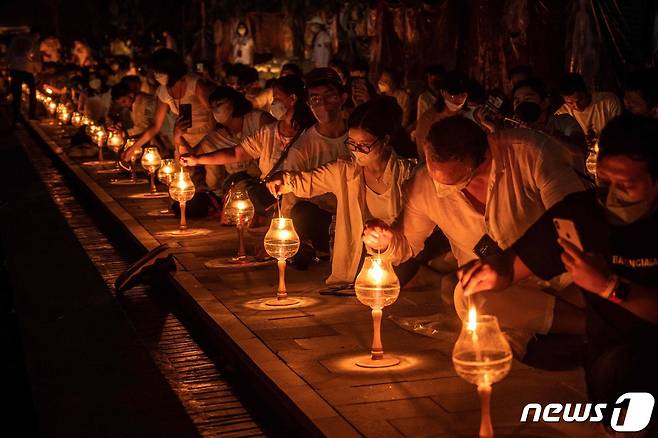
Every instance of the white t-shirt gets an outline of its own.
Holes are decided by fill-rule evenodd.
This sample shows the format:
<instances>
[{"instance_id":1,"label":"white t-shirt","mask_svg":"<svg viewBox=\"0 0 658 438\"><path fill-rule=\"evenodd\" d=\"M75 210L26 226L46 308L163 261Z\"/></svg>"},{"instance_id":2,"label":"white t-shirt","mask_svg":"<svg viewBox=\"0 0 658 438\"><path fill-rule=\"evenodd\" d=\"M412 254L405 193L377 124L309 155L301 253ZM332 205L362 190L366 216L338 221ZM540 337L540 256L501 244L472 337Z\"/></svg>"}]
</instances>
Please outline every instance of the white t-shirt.
<instances>
[{"instance_id":1,"label":"white t-shirt","mask_svg":"<svg viewBox=\"0 0 658 438\"><path fill-rule=\"evenodd\" d=\"M575 118L586 135L590 128L594 131L597 137L598 137L608 121L621 113L622 109L618 97L612 93L606 92L593 92L590 105L583 111L574 110L570 107L564 104L556 111L556 114L568 114Z\"/></svg>"},{"instance_id":2,"label":"white t-shirt","mask_svg":"<svg viewBox=\"0 0 658 438\"><path fill-rule=\"evenodd\" d=\"M314 125L301 135L299 139L290 151L286 161L289 168L288 170L301 171L312 170L339 158L350 159L351 155L345 144L347 136L347 132L339 137L332 138L321 135L317 130L316 125Z\"/></svg>"},{"instance_id":3,"label":"white t-shirt","mask_svg":"<svg viewBox=\"0 0 658 438\"><path fill-rule=\"evenodd\" d=\"M380 194L375 192L365 184L365 194L367 217L368 220L377 218L382 220L388 224L392 224L396 218L396 216L392 214L389 207L392 194L392 185L390 181L386 191Z\"/></svg>"},{"instance_id":4,"label":"white t-shirt","mask_svg":"<svg viewBox=\"0 0 658 438\"><path fill-rule=\"evenodd\" d=\"M293 139L292 137L286 137L281 135L279 131L279 121L265 125L260 128L254 135L243 138L239 145L251 156L255 159L258 159L258 166L261 172L261 178L264 178L278 161L284 149ZM279 170L292 170L287 166L288 158L279 167Z\"/></svg>"}]
</instances>

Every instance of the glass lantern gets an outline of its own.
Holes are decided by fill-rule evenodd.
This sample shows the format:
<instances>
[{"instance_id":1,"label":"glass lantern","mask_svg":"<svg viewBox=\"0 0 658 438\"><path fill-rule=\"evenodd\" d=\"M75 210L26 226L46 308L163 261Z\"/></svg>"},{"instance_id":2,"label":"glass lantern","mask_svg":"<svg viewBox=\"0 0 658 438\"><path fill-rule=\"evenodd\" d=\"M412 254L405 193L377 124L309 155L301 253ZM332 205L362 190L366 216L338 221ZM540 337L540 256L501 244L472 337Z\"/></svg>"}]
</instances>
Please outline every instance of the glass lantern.
<instances>
[{"instance_id":1,"label":"glass lantern","mask_svg":"<svg viewBox=\"0 0 658 438\"><path fill-rule=\"evenodd\" d=\"M238 235L239 244L237 257L232 261L239 261L246 260L246 252L244 242L244 231L252 221L255 214L255 209L246 191L235 185L232 186L224 204L222 212L222 223L228 225L235 225Z\"/></svg>"},{"instance_id":2,"label":"glass lantern","mask_svg":"<svg viewBox=\"0 0 658 438\"><path fill-rule=\"evenodd\" d=\"M79 128L83 123L83 115L76 111L74 111L71 116L71 123L75 128Z\"/></svg>"},{"instance_id":3,"label":"glass lantern","mask_svg":"<svg viewBox=\"0 0 658 438\"><path fill-rule=\"evenodd\" d=\"M195 193L195 187L189 174L182 169L175 176L175 177L169 186L169 194L173 200L179 202L181 215L179 230L186 230L187 228L185 213L186 202L192 199Z\"/></svg>"},{"instance_id":4,"label":"glass lantern","mask_svg":"<svg viewBox=\"0 0 658 438\"><path fill-rule=\"evenodd\" d=\"M300 245L300 240L294 228L292 219L288 218L279 217L273 219L264 240L265 251L272 257L277 259L277 263L279 275L279 280L276 300L267 301L265 304L275 306L282 306L298 304L299 300L288 298L285 282L285 276L286 260L296 254Z\"/></svg>"},{"instance_id":5,"label":"glass lantern","mask_svg":"<svg viewBox=\"0 0 658 438\"><path fill-rule=\"evenodd\" d=\"M481 412L480 437L493 437L493 429L491 421L490 409L491 385L503 379L510 372L512 361L512 353L511 348L500 329L495 316L487 315L477 315L475 308L470 308L467 322L463 321L460 335L454 347L452 357L454 368L458 375L468 382L477 385L481 406Z\"/></svg>"},{"instance_id":6,"label":"glass lantern","mask_svg":"<svg viewBox=\"0 0 658 438\"><path fill-rule=\"evenodd\" d=\"M175 164L175 159L163 159L160 167L157 172L157 177L160 182L165 185L169 186L173 180L174 176L177 171Z\"/></svg>"},{"instance_id":7,"label":"glass lantern","mask_svg":"<svg viewBox=\"0 0 658 438\"><path fill-rule=\"evenodd\" d=\"M107 132L102 126L98 126L95 131L93 135L93 139L98 147L98 159L99 163L103 163L103 147L107 139Z\"/></svg>"},{"instance_id":8,"label":"glass lantern","mask_svg":"<svg viewBox=\"0 0 658 438\"><path fill-rule=\"evenodd\" d=\"M141 160L141 164L143 168L147 171L150 177L150 193L156 193L157 191L155 183L155 174L161 164L162 159L160 155L157 147L150 146L145 148L142 155Z\"/></svg>"},{"instance_id":9,"label":"glass lantern","mask_svg":"<svg viewBox=\"0 0 658 438\"><path fill-rule=\"evenodd\" d=\"M383 308L395 302L399 296L400 288L400 283L389 261L378 256L369 256L364 259L363 266L355 281L354 286L357 298L361 303L371 308L373 323L373 338L370 358L358 361L357 366L369 368L376 368L393 366L400 363L399 359L392 357L385 357L381 337L381 323Z\"/></svg>"}]
</instances>

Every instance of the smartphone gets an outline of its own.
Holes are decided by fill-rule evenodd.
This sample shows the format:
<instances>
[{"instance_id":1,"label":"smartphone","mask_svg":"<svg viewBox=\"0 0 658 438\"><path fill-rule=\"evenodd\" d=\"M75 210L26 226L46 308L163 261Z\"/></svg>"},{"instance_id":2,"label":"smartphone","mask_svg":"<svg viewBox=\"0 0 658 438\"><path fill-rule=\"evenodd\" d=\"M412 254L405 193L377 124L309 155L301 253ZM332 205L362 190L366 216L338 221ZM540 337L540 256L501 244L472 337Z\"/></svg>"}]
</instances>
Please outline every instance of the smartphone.
<instances>
[{"instance_id":1,"label":"smartphone","mask_svg":"<svg viewBox=\"0 0 658 438\"><path fill-rule=\"evenodd\" d=\"M192 121L192 108L191 104L180 104L179 107L180 111L179 116L183 120L187 120L190 124Z\"/></svg>"},{"instance_id":2,"label":"smartphone","mask_svg":"<svg viewBox=\"0 0 658 438\"><path fill-rule=\"evenodd\" d=\"M564 240L569 242L575 246L581 251L584 251L580 238L575 225L573 221L567 219L555 218L554 217L553 222L556 229L559 237Z\"/></svg>"},{"instance_id":3,"label":"smartphone","mask_svg":"<svg viewBox=\"0 0 658 438\"><path fill-rule=\"evenodd\" d=\"M196 63L196 71L199 73L203 73L204 69L204 64L202 63Z\"/></svg>"}]
</instances>

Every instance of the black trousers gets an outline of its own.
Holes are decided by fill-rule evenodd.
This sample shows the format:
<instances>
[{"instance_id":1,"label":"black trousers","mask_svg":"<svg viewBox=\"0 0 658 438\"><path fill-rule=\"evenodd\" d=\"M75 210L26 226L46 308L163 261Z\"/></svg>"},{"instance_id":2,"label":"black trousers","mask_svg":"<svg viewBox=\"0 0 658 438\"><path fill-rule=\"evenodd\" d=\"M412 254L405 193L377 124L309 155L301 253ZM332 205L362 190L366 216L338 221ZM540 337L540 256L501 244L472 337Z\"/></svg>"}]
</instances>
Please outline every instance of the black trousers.
<instances>
[{"instance_id":1,"label":"black trousers","mask_svg":"<svg viewBox=\"0 0 658 438\"><path fill-rule=\"evenodd\" d=\"M10 70L11 86L11 91L13 99L12 106L15 121L18 120L20 115L20 110L22 91L22 86L25 82L29 89L29 104L28 113L30 118L35 118L36 106L36 90L34 74L18 70Z\"/></svg>"},{"instance_id":2,"label":"black trousers","mask_svg":"<svg viewBox=\"0 0 658 438\"><path fill-rule=\"evenodd\" d=\"M644 339L637 339L636 341L614 345L589 345L587 351L587 358L585 366L585 376L589 398L591 403L607 403L608 407L604 412L604 422L608 425L611 419L612 409L618 397L628 392L650 392L654 397L658 397L658 379L655 374L658 369L658 341L655 336ZM647 428L647 437L658 436L658 409L654 406L651 424Z\"/></svg>"}]
</instances>

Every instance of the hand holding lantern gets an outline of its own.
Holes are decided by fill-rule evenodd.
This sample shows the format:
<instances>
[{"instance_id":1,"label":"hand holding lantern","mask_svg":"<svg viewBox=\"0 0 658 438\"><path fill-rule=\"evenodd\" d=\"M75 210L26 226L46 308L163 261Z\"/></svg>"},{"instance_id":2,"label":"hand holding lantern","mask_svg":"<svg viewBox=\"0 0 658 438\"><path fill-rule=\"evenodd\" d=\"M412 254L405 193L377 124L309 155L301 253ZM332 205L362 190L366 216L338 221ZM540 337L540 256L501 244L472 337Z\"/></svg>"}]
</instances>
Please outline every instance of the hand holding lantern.
<instances>
[{"instance_id":1,"label":"hand holding lantern","mask_svg":"<svg viewBox=\"0 0 658 438\"><path fill-rule=\"evenodd\" d=\"M185 208L186 202L192 199L195 193L195 187L189 174L182 169L176 174L175 178L171 183L169 187L169 192L172 199L180 204L181 219L179 229L183 231L187 229L185 214Z\"/></svg>"},{"instance_id":2,"label":"hand holding lantern","mask_svg":"<svg viewBox=\"0 0 658 438\"><path fill-rule=\"evenodd\" d=\"M149 173L150 179L150 192L155 194L157 190L155 184L155 173L160 166L162 159L157 148L155 147L146 147L143 152L141 159L141 163L143 168Z\"/></svg>"},{"instance_id":3,"label":"hand holding lantern","mask_svg":"<svg viewBox=\"0 0 658 438\"><path fill-rule=\"evenodd\" d=\"M399 295L400 284L390 262L378 256L369 257L365 258L362 268L355 281L355 290L358 301L372 308L373 330L373 340L370 358L356 363L360 367L375 368L393 366L399 364L399 359L391 357L385 358L381 338L381 330L382 308L396 302Z\"/></svg>"},{"instance_id":4,"label":"hand holding lantern","mask_svg":"<svg viewBox=\"0 0 658 438\"><path fill-rule=\"evenodd\" d=\"M481 404L481 420L479 437L493 437L493 430L490 413L490 405L491 385L503 379L510 371L512 360L512 354L510 346L500 330L496 317L488 315L478 315L474 307L469 310L468 320L463 322L460 335L454 347L452 357L454 367L458 375L468 382L477 385Z\"/></svg>"},{"instance_id":5,"label":"hand holding lantern","mask_svg":"<svg viewBox=\"0 0 658 438\"><path fill-rule=\"evenodd\" d=\"M285 284L285 275L286 259L296 255L300 245L300 240L293 226L292 219L288 218L279 217L272 219L271 225L265 237L264 244L266 252L272 257L277 259L277 263L279 272L279 281L277 293L277 300L268 301L266 304L276 306L297 304L300 301L287 298L287 292Z\"/></svg>"}]
</instances>

